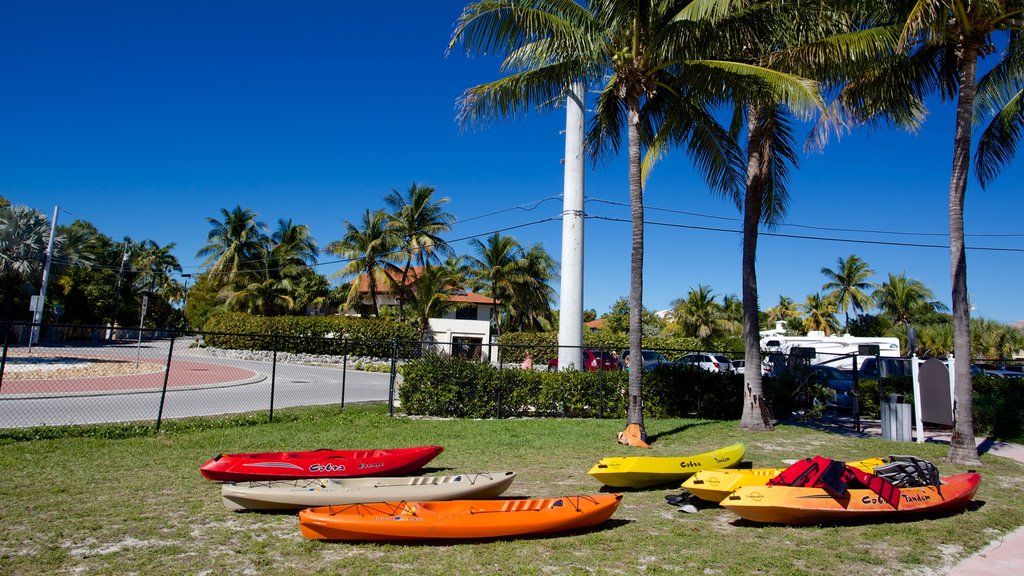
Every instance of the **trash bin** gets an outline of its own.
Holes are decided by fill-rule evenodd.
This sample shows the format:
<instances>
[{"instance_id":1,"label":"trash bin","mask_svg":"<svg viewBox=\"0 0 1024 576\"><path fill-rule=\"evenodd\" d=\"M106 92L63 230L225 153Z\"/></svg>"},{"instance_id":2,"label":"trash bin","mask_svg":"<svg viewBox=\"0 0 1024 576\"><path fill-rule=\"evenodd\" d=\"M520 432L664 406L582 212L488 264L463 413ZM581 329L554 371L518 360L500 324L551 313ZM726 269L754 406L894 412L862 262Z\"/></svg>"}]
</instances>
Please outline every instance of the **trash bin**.
<instances>
[{"instance_id":1,"label":"trash bin","mask_svg":"<svg viewBox=\"0 0 1024 576\"><path fill-rule=\"evenodd\" d=\"M887 399L882 400L880 408L881 416L881 429L883 439L908 442L912 441L911 426L911 405L906 403L904 395L892 393L888 395Z\"/></svg>"}]
</instances>

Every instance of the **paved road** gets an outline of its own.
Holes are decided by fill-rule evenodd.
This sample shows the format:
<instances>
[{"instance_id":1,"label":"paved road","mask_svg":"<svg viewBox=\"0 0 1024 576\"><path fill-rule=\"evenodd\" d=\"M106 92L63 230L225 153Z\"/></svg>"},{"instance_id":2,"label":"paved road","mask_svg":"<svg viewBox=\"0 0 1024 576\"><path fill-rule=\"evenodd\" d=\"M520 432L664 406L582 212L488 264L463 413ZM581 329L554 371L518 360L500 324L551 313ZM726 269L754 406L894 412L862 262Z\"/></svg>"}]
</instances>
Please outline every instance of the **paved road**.
<instances>
[{"instance_id":1,"label":"paved road","mask_svg":"<svg viewBox=\"0 0 1024 576\"><path fill-rule=\"evenodd\" d=\"M121 393L116 391L46 395L0 395L0 428L155 420L160 409L160 392L156 390L152 392ZM272 364L268 362L216 358L176 347L173 358L252 370L257 376L247 379L247 383L173 390L168 391L162 414L163 418L217 415L270 409ZM344 375L344 392L342 391L343 373L341 369L279 363L273 376L274 408L341 403L343 393L345 402L384 401L388 400L389 374L348 370ZM65 355L102 355L134 358L135 346L121 346L65 348L37 351ZM167 359L167 342L144 343L139 353L142 359Z\"/></svg>"}]
</instances>

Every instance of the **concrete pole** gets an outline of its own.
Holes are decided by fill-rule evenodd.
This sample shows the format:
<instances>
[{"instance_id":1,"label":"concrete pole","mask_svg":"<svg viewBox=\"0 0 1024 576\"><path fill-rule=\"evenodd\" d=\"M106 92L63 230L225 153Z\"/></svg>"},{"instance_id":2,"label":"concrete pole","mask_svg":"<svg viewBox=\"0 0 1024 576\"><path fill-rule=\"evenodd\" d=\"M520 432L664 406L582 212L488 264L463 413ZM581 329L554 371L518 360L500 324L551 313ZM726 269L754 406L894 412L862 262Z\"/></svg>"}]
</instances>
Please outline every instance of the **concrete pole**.
<instances>
[{"instance_id":1,"label":"concrete pole","mask_svg":"<svg viewBox=\"0 0 1024 576\"><path fill-rule=\"evenodd\" d=\"M562 251L561 262L559 335L559 368L584 370L581 347L583 343L583 273L584 239L584 156L585 86L581 83L574 83L566 97L566 121L564 171Z\"/></svg>"},{"instance_id":2,"label":"concrete pole","mask_svg":"<svg viewBox=\"0 0 1024 576\"><path fill-rule=\"evenodd\" d=\"M55 232L59 211L59 206L55 206L53 214L46 253L41 285L37 307L33 312L33 324L29 341L29 345L38 344L41 323L49 277L49 272L52 261L53 246L55 239Z\"/></svg>"}]
</instances>

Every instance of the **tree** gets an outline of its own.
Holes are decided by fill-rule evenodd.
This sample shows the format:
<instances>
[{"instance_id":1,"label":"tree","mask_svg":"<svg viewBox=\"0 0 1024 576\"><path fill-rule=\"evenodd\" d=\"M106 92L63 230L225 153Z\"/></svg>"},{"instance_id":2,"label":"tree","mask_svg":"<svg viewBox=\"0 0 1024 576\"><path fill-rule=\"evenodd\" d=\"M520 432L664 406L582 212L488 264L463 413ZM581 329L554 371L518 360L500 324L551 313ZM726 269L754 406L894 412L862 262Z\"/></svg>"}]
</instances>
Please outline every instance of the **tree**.
<instances>
[{"instance_id":1,"label":"tree","mask_svg":"<svg viewBox=\"0 0 1024 576\"><path fill-rule=\"evenodd\" d=\"M923 317L946 308L941 302L932 300L934 296L933 292L918 280L909 278L904 274L897 275L890 273L887 281L878 286L872 294L872 298L876 307L895 324L902 325L910 324Z\"/></svg>"},{"instance_id":2,"label":"tree","mask_svg":"<svg viewBox=\"0 0 1024 576\"><path fill-rule=\"evenodd\" d=\"M524 252L518 241L513 236L502 236L496 231L485 243L475 238L470 242L477 255L468 257L469 275L476 287L485 295L492 299L492 317L499 337L501 332L502 320L501 312L514 297L517 287L522 286L525 269Z\"/></svg>"},{"instance_id":3,"label":"tree","mask_svg":"<svg viewBox=\"0 0 1024 576\"><path fill-rule=\"evenodd\" d=\"M176 243L171 243L165 246L161 246L152 240L145 240L138 245L132 253L132 271L135 277L135 289L139 291L157 293L163 295L180 292L180 286L176 287L177 281L173 278L172 273L181 273L182 269L178 259L170 252L176 248Z\"/></svg>"},{"instance_id":4,"label":"tree","mask_svg":"<svg viewBox=\"0 0 1024 576\"><path fill-rule=\"evenodd\" d=\"M410 297L407 304L410 317L415 320L420 336L420 341L425 341L429 330L429 318L439 318L456 309L461 304L454 301L450 298L460 290L464 279L458 268L443 265L439 266L431 266L428 261L420 270L411 284Z\"/></svg>"},{"instance_id":5,"label":"tree","mask_svg":"<svg viewBox=\"0 0 1024 576\"><path fill-rule=\"evenodd\" d=\"M0 278L4 295L3 310L3 318L13 319L12 306L16 295L32 284L41 274L49 233L49 225L44 213L25 206L9 206L0 208Z\"/></svg>"},{"instance_id":6,"label":"tree","mask_svg":"<svg viewBox=\"0 0 1024 576\"><path fill-rule=\"evenodd\" d=\"M207 237L207 244L197 251L196 256L205 258L201 265L218 283L225 284L233 281L240 275L252 269L254 263L266 258L267 225L257 220L257 214L249 209L242 209L239 204L231 211L221 208L221 221L208 216L207 220L211 227Z\"/></svg>"},{"instance_id":7,"label":"tree","mask_svg":"<svg viewBox=\"0 0 1024 576\"><path fill-rule=\"evenodd\" d=\"M725 316L722 306L715 301L716 297L709 286L699 285L696 289L691 288L686 298L675 299L671 303L675 318L674 322L680 329L682 335L699 338L705 341L725 335L730 331L731 323Z\"/></svg>"},{"instance_id":8,"label":"tree","mask_svg":"<svg viewBox=\"0 0 1024 576\"><path fill-rule=\"evenodd\" d=\"M1014 156L1024 121L1024 111L1021 106L1021 33L1024 29L1021 13L1024 6L1019 0L918 0L900 4L903 25L900 46L931 65L921 67L920 85L935 87L942 97L956 100L955 125L949 194L950 261L952 292L952 309L955 355L960 358L970 358L970 324L963 214L970 163L973 124L980 119L979 107L994 117L981 136L976 154L976 171L983 186L992 181ZM979 463L973 428L973 390L969 362L957 362L955 366L954 432L951 439L949 459L958 463ZM997 60L988 73L977 79L978 59L998 53ZM1000 52L994 43L995 35L1007 37L1007 48Z\"/></svg>"},{"instance_id":9,"label":"tree","mask_svg":"<svg viewBox=\"0 0 1024 576\"><path fill-rule=\"evenodd\" d=\"M802 307L805 315L804 320L804 326L807 331L821 331L828 335L838 332L839 326L836 316L837 308L835 301L828 297L823 297L819 292L808 296Z\"/></svg>"},{"instance_id":10,"label":"tree","mask_svg":"<svg viewBox=\"0 0 1024 576\"><path fill-rule=\"evenodd\" d=\"M699 35L714 28L697 26L679 17L690 1L639 1L593 0L582 6L574 2L532 0L478 1L468 6L457 23L448 51L461 42L469 52L506 54L502 69L511 73L502 79L468 89L460 102L460 119L466 124L516 116L531 107L549 107L570 86L580 83L599 87L595 118L587 137L587 149L597 158L607 157L620 149L623 131L627 136L630 206L632 226L630 281L630 369L627 425L619 441L646 448L642 406L640 358L642 327L643 205L643 148L647 147L648 167L670 146L683 146L707 181L722 189L739 188L732 166L738 158L730 137L715 120L711 106L724 97L725 77L765 77L772 72L762 68L715 61L706 57L707 37ZM672 122L672 129L660 131L660 123ZM807 84L795 88L807 92Z\"/></svg>"},{"instance_id":11,"label":"tree","mask_svg":"<svg viewBox=\"0 0 1024 576\"><path fill-rule=\"evenodd\" d=\"M510 326L519 331L544 330L552 330L553 318L552 307L556 294L550 283L558 278L558 264L543 247L539 242L529 247L523 253L520 273L514 276L510 299L508 305Z\"/></svg>"},{"instance_id":12,"label":"tree","mask_svg":"<svg viewBox=\"0 0 1024 576\"><path fill-rule=\"evenodd\" d=\"M851 308L857 313L865 310L872 305L871 296L864 291L872 289L876 286L866 280L875 273L864 261L855 255L850 255L846 259L838 258L835 270L825 267L821 267L821 272L825 277L827 281L822 287L836 303L839 310L845 314L845 328L849 332L850 320L849 312Z\"/></svg>"},{"instance_id":13,"label":"tree","mask_svg":"<svg viewBox=\"0 0 1024 576\"><path fill-rule=\"evenodd\" d=\"M2 318L14 319L13 303L17 297L37 288L37 279L41 280L50 231L50 224L42 212L27 206L0 206L0 288L3 292ZM74 266L90 267L94 259L90 252L96 230L90 226L73 226L67 227L58 227L54 238L51 273L55 278L64 271Z\"/></svg>"},{"instance_id":14,"label":"tree","mask_svg":"<svg viewBox=\"0 0 1024 576\"><path fill-rule=\"evenodd\" d=\"M777 322L787 322L790 320L798 318L800 314L796 303L790 298L781 294L777 305L765 311L769 320L773 325Z\"/></svg>"},{"instance_id":15,"label":"tree","mask_svg":"<svg viewBox=\"0 0 1024 576\"><path fill-rule=\"evenodd\" d=\"M348 221L344 221L345 234L341 240L331 242L326 249L328 253L348 259L348 263L334 275L338 277L354 276L344 305L349 308L355 308L359 301L362 279L366 280L371 301L370 306L374 316L380 316L377 298L378 288L381 284L387 282L388 273L397 271L397 267L390 260L393 255L394 245L393 237L387 230L388 217L386 213L380 210L371 212L368 208L362 217L361 228Z\"/></svg>"},{"instance_id":16,"label":"tree","mask_svg":"<svg viewBox=\"0 0 1024 576\"><path fill-rule=\"evenodd\" d=\"M434 199L435 188L431 186L421 186L414 182L404 196L393 188L383 201L393 211L389 215L388 230L396 236L395 246L404 250L405 256L400 279L393 279L392 289L399 297L399 318L404 318L404 303L410 268L414 262L422 267L452 253L451 249L440 235L450 231L455 220L454 216L444 210L444 204L448 203L448 198Z\"/></svg>"}]
</instances>

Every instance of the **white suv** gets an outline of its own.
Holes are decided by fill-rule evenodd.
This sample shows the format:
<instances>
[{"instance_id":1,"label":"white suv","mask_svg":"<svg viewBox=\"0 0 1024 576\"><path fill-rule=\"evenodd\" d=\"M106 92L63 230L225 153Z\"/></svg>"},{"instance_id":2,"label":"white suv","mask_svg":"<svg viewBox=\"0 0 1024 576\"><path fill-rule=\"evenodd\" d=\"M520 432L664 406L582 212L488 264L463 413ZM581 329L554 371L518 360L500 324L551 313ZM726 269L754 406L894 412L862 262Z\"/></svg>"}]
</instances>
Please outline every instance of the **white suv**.
<instances>
[{"instance_id":1,"label":"white suv","mask_svg":"<svg viewBox=\"0 0 1024 576\"><path fill-rule=\"evenodd\" d=\"M691 353L681 357L676 363L680 365L694 366L708 371L728 373L733 372L733 366L731 360L726 356L720 354L706 353Z\"/></svg>"}]
</instances>

